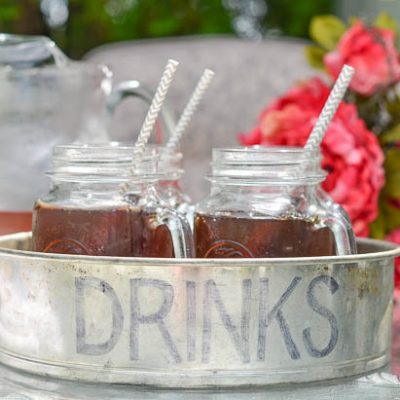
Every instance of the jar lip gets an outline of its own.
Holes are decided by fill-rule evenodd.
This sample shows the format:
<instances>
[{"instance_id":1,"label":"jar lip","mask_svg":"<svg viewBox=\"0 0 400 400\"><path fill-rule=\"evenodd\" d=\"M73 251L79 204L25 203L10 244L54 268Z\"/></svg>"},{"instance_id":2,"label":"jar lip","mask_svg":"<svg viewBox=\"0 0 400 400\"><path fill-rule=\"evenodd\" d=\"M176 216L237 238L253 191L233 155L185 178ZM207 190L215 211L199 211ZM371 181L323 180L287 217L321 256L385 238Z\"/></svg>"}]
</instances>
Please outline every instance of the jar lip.
<instances>
[{"instance_id":1,"label":"jar lip","mask_svg":"<svg viewBox=\"0 0 400 400\"><path fill-rule=\"evenodd\" d=\"M84 176L81 174L75 174L70 172L60 173L48 172L44 174L52 179L52 180L62 182L66 182L94 184L98 183L107 184L137 183L156 182L161 180L162 178L161 174L142 174L132 175L128 173L121 175L100 174L94 173L89 173Z\"/></svg>"},{"instance_id":2,"label":"jar lip","mask_svg":"<svg viewBox=\"0 0 400 400\"><path fill-rule=\"evenodd\" d=\"M86 144L78 143L58 145L53 148L53 170L46 174L56 180L71 181L99 181L120 182L133 181L136 177L141 180L165 180L167 176L173 180L178 179L182 173L180 166L180 162L182 158L182 154L178 152L164 157L164 153L161 146L150 145L146 147L145 153L138 163L135 163L135 148L133 144L118 142L111 142L107 143L94 143ZM132 174L132 167L134 168L136 174Z\"/></svg>"},{"instance_id":3,"label":"jar lip","mask_svg":"<svg viewBox=\"0 0 400 400\"><path fill-rule=\"evenodd\" d=\"M210 174L206 175L206 179L212 183L216 183L224 185L241 187L242 186L252 187L269 186L311 186L319 184L325 180L327 174L322 172L320 175L306 176L308 177L295 176L291 178L281 177L274 177L276 178L261 176L239 176L239 175L227 177L222 175Z\"/></svg>"},{"instance_id":4,"label":"jar lip","mask_svg":"<svg viewBox=\"0 0 400 400\"><path fill-rule=\"evenodd\" d=\"M84 143L62 144L54 146L53 151L53 158L72 158L77 160L88 161L87 157L93 161L103 162L107 162L108 158L111 158L117 155L121 157L120 161L131 161L135 154L135 148L134 144L127 142L123 142L111 141L113 142L95 143ZM148 144L142 159L143 160L156 159L161 157L162 159L169 160L169 159L179 161L184 157L181 152L168 153L163 152L163 145Z\"/></svg>"},{"instance_id":5,"label":"jar lip","mask_svg":"<svg viewBox=\"0 0 400 400\"><path fill-rule=\"evenodd\" d=\"M261 163L270 164L294 164L292 163L300 164L305 161L300 156L306 153L304 147L286 146L266 146L256 145L254 146L237 146L226 148L213 148L213 163L218 162L228 163L229 162L240 162L242 161L251 162L251 164ZM307 154L312 155L311 160L309 156L306 161L312 161L319 162L321 159L321 153L318 149L313 152Z\"/></svg>"},{"instance_id":6,"label":"jar lip","mask_svg":"<svg viewBox=\"0 0 400 400\"><path fill-rule=\"evenodd\" d=\"M321 169L321 154L319 150L309 153L302 147L280 146L258 146L238 147L220 148L213 149L213 155L211 164L212 168L212 173L209 180L229 185L277 185L288 184L293 185L314 184L319 183L324 180L326 176L326 172Z\"/></svg>"},{"instance_id":7,"label":"jar lip","mask_svg":"<svg viewBox=\"0 0 400 400\"><path fill-rule=\"evenodd\" d=\"M101 163L114 162L122 163L127 162L131 163L134 157L134 149L133 147L118 145L113 142L108 143L96 143L90 144L80 143L56 145L53 149L53 160L63 160L69 162L96 162ZM156 154L146 153L143 158L144 160L156 158Z\"/></svg>"}]
</instances>

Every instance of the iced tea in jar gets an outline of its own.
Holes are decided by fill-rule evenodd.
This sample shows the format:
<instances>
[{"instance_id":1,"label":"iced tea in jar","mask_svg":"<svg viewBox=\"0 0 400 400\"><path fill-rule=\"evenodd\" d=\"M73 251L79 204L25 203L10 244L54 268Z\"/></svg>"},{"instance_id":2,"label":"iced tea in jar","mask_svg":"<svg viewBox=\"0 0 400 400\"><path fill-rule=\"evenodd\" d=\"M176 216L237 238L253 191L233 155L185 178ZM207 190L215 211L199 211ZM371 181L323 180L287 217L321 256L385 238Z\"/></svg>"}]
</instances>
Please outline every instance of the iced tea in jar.
<instances>
[{"instance_id":1,"label":"iced tea in jar","mask_svg":"<svg viewBox=\"0 0 400 400\"><path fill-rule=\"evenodd\" d=\"M291 147L249 147L243 148L213 149L211 188L210 195L197 205L195 211L194 238L197 257L206 258L285 257L327 256L352 254L356 252L354 235L348 217L342 208L333 202L320 186L326 175L320 167L321 158L318 152L303 158L303 149Z\"/></svg>"},{"instance_id":2,"label":"iced tea in jar","mask_svg":"<svg viewBox=\"0 0 400 400\"><path fill-rule=\"evenodd\" d=\"M77 145L55 146L53 154L53 170L50 174L52 185L50 192L36 202L33 212L33 251L103 256L144 257L190 257L192 249L190 228L184 217L166 206L157 193L157 184L160 177L157 173L158 153L148 151L141 161L135 164L134 147L109 144L104 145ZM130 172L131 165L135 165L135 175Z\"/></svg>"}]
</instances>

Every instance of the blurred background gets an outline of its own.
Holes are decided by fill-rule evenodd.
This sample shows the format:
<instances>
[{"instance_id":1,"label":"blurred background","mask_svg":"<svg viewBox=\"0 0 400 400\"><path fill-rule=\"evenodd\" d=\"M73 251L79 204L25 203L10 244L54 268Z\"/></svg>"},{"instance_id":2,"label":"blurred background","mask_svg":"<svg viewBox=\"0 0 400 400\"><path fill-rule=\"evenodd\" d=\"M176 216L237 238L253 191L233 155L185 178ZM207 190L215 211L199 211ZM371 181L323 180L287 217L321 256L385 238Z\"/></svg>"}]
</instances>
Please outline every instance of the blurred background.
<instances>
[{"instance_id":1,"label":"blurred background","mask_svg":"<svg viewBox=\"0 0 400 400\"><path fill-rule=\"evenodd\" d=\"M218 73L207 96L213 100L203 102L190 126L190 133L183 140L186 173L183 184L195 200L202 197L208 190L205 179L197 179L194 185L192 177L207 174L211 147L221 147L237 144L237 134L251 129L264 106L290 88L294 83L316 74L304 58L304 48L310 38L309 29L311 19L318 15L334 14L345 22L356 16L372 23L380 12L385 11L395 20L400 21L400 0L25 0L0 0L0 32L48 36L72 59L84 59L94 64L105 64L113 70L115 83L134 78L151 88L156 87L162 66L169 57L181 61L179 76L168 98L173 113L183 109L190 92L205 66L213 69ZM147 105L131 97L119 107L108 129L111 139L125 141L134 139L147 111ZM141 41L136 39L160 38L172 36L172 40ZM115 46L98 46L134 40ZM191 35L196 38L177 40L176 38Z\"/></svg>"},{"instance_id":2,"label":"blurred background","mask_svg":"<svg viewBox=\"0 0 400 400\"><path fill-rule=\"evenodd\" d=\"M316 71L307 61L304 50L310 38L310 21L317 16L333 14L345 23L328 16L331 25L318 25L317 36L330 39L330 33L337 28L345 30L346 23L356 16L371 24L382 13L381 23L396 25L400 20L400 0L0 0L0 32L31 35L44 35L50 37L66 55L73 59L84 59L88 64L109 66L113 73L113 84L116 88L122 81L137 79L144 87L155 88L166 60L170 57L180 61L179 74L167 99L173 121L182 111L195 84L206 66L216 72L215 79L182 141L186 174L182 184L195 201L201 198L208 192L208 182L202 178L208 171L212 147L224 147L238 144L238 134L250 132L257 123L260 112L265 106L288 90L297 82L324 72L320 69ZM43 133L41 137L46 145L46 153L34 152L34 158L39 170L45 170L52 144L69 142L86 129L68 128L70 124L90 126L94 137L98 138L103 124L103 109L97 110L94 106L91 118L84 106L73 112L70 108L79 104L74 98L82 99L81 90L68 96L56 96L61 103L55 107L55 101L49 101L55 116L61 120L56 129L47 129L50 141ZM130 96L122 102L107 125L108 138L120 141L134 140L147 112L148 104ZM387 113L381 96L371 96L371 104L378 109L363 114L388 121ZM38 132L42 132L44 121L41 113L35 128L28 124L25 132L33 143L37 144ZM321 59L321 52L332 51L337 43L324 50L320 45L327 42L323 40L313 51ZM8 111L10 102L3 87L0 93L5 99L0 110ZM28 107L36 107L36 101L28 102L24 91L15 105L20 108L20 102L27 101ZM85 79L85 83L91 86L83 91L90 95L100 87ZM15 134L3 135L4 141L11 147L9 137L21 137ZM373 70L376 60L373 56L365 61ZM10 132L14 130L13 113L9 112ZM400 133L400 117L396 107L396 127ZM2 154L13 153L0 143ZM395 225L400 227L400 206ZM43 99L50 98L49 91L44 91ZM173 39L153 40L140 40L169 37ZM15 207L14 200L10 200L10 207ZM43 176L42 186L48 182ZM6 131L3 120L1 130ZM32 201L26 198L29 208Z\"/></svg>"},{"instance_id":3,"label":"blurred background","mask_svg":"<svg viewBox=\"0 0 400 400\"><path fill-rule=\"evenodd\" d=\"M367 19L377 15L377 11L386 10L396 19L400 18L400 8L398 0L214 0L20 0L0 0L0 31L21 34L38 34L50 36L65 53L74 59L78 59L91 49L102 44L133 39L200 34L230 34L255 40L270 36L286 36L308 38L308 25L313 15L333 13L345 19L353 14Z\"/></svg>"}]
</instances>

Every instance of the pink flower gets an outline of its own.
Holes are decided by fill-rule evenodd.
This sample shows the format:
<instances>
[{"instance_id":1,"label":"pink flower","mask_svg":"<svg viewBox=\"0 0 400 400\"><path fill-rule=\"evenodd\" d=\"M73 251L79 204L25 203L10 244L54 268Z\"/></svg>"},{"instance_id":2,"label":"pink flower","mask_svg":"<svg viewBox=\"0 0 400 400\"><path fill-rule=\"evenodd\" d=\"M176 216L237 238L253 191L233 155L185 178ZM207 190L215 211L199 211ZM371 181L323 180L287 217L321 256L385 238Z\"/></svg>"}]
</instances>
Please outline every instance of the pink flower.
<instances>
[{"instance_id":1,"label":"pink flower","mask_svg":"<svg viewBox=\"0 0 400 400\"><path fill-rule=\"evenodd\" d=\"M400 228L397 228L388 234L385 238L385 240L387 240L397 244L400 245ZM395 261L395 287L400 290L400 257L397 257Z\"/></svg>"},{"instance_id":2,"label":"pink flower","mask_svg":"<svg viewBox=\"0 0 400 400\"><path fill-rule=\"evenodd\" d=\"M323 156L322 167L329 172L327 179L323 182L323 187L335 201L343 206L352 221L354 232L359 236L369 236L369 224L377 217L379 193L384 183L383 154L375 135L366 128L365 124L359 117L353 104L342 103L328 129L321 146ZM314 78L291 89L282 97L276 100L260 114L258 125L250 133L240 135L239 139L243 145L252 145L256 144L275 145L304 146L315 122L331 89L319 78Z\"/></svg>"},{"instance_id":3,"label":"pink flower","mask_svg":"<svg viewBox=\"0 0 400 400\"><path fill-rule=\"evenodd\" d=\"M367 27L359 20L344 34L339 42L337 49L325 55L324 60L325 67L334 80L336 79L343 65L346 64L353 66L356 70L355 74L349 87L354 91L365 96L371 95L379 89L391 84L400 78L400 69L399 56L395 47L395 33L391 30L371 27Z\"/></svg>"}]
</instances>

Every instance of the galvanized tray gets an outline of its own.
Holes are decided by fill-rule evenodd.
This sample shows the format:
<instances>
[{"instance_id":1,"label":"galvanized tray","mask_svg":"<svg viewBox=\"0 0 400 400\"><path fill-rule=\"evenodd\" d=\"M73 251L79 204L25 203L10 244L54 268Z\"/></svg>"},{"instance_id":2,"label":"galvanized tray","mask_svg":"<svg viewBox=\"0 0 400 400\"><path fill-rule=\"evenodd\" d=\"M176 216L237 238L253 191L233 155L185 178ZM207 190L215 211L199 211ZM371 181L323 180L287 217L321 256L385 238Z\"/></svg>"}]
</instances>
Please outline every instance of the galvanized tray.
<instances>
[{"instance_id":1,"label":"galvanized tray","mask_svg":"<svg viewBox=\"0 0 400 400\"><path fill-rule=\"evenodd\" d=\"M235 388L183 389L170 389L128 385L79 382L56 379L30 374L0 365L0 399L7 400L123 400L276 400L398 400L400 392L400 378L386 373L376 373L360 378L330 381L322 383L294 384L274 386Z\"/></svg>"},{"instance_id":2,"label":"galvanized tray","mask_svg":"<svg viewBox=\"0 0 400 400\"><path fill-rule=\"evenodd\" d=\"M19 369L53 377L94 382L139 384L163 387L188 387L241 386L298 383L354 376L383 368L389 361L393 282L393 259L400 251L388 243L371 240L359 240L359 254L355 256L281 259L244 259L194 260L121 258L55 255L29 252L29 233L0 237L0 362Z\"/></svg>"}]
</instances>

